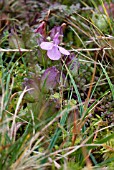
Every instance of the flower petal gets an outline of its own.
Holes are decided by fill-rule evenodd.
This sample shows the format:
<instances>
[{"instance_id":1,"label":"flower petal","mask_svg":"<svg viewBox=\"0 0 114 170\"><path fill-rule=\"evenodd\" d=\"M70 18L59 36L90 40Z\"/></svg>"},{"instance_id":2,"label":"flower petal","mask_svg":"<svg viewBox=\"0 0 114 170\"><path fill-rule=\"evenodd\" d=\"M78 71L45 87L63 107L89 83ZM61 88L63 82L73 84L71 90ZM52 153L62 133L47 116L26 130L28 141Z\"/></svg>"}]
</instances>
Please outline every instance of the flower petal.
<instances>
[{"instance_id":1,"label":"flower petal","mask_svg":"<svg viewBox=\"0 0 114 170\"><path fill-rule=\"evenodd\" d=\"M62 54L66 55L70 55L69 51L68 51L62 47L58 46L59 49Z\"/></svg>"},{"instance_id":2,"label":"flower petal","mask_svg":"<svg viewBox=\"0 0 114 170\"><path fill-rule=\"evenodd\" d=\"M51 31L50 36L52 40L53 40L53 39L57 32L58 32L61 37L63 36L63 30L62 26L54 26Z\"/></svg>"},{"instance_id":3,"label":"flower petal","mask_svg":"<svg viewBox=\"0 0 114 170\"><path fill-rule=\"evenodd\" d=\"M59 36L60 36L59 32L57 32L54 37L53 40L54 44L58 45L60 43Z\"/></svg>"},{"instance_id":4,"label":"flower petal","mask_svg":"<svg viewBox=\"0 0 114 170\"><path fill-rule=\"evenodd\" d=\"M54 47L50 50L48 50L47 54L50 59L53 60L59 60L61 58L61 54L60 51L59 51L57 46L52 46Z\"/></svg>"},{"instance_id":5,"label":"flower petal","mask_svg":"<svg viewBox=\"0 0 114 170\"><path fill-rule=\"evenodd\" d=\"M45 50L49 50L53 48L53 43L51 42L42 42L40 45L41 48Z\"/></svg>"}]
</instances>

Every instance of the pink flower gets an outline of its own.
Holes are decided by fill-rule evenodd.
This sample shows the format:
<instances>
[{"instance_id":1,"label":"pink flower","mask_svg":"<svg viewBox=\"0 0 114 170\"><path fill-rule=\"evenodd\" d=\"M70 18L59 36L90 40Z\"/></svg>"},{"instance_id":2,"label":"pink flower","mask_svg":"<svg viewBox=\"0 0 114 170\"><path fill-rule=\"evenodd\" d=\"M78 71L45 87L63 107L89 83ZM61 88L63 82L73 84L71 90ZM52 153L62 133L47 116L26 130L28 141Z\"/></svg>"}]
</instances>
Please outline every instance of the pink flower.
<instances>
[{"instance_id":1,"label":"pink flower","mask_svg":"<svg viewBox=\"0 0 114 170\"><path fill-rule=\"evenodd\" d=\"M70 54L69 51L68 51L62 47L58 46L58 45L60 42L59 37L59 33L55 33L57 34L55 35L52 42L42 42L40 45L41 48L45 50L47 50L47 56L52 60L59 60L61 58L61 54L68 55Z\"/></svg>"},{"instance_id":2,"label":"pink flower","mask_svg":"<svg viewBox=\"0 0 114 170\"><path fill-rule=\"evenodd\" d=\"M51 39L53 40L53 39L57 32L59 34L59 38L60 38L62 42L63 32L62 26L54 26L51 31L50 34Z\"/></svg>"}]
</instances>

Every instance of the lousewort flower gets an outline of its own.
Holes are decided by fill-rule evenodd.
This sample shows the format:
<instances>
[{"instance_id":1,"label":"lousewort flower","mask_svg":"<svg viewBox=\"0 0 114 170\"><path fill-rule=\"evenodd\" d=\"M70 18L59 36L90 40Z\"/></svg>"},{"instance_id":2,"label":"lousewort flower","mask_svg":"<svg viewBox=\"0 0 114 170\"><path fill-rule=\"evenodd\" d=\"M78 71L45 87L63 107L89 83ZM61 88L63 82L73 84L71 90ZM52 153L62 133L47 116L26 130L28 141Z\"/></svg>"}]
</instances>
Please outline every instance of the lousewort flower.
<instances>
[{"instance_id":1,"label":"lousewort flower","mask_svg":"<svg viewBox=\"0 0 114 170\"><path fill-rule=\"evenodd\" d=\"M55 26L51 29L50 33L50 37L52 41L53 39L57 32L58 34L59 32L59 36L60 44L62 42L63 38L63 31L65 30L66 24L64 23L60 26Z\"/></svg>"},{"instance_id":2,"label":"lousewort flower","mask_svg":"<svg viewBox=\"0 0 114 170\"><path fill-rule=\"evenodd\" d=\"M39 44L45 40L46 34L46 23L43 21L35 31L35 33L39 35L38 40L37 39L38 44Z\"/></svg>"},{"instance_id":3,"label":"lousewort flower","mask_svg":"<svg viewBox=\"0 0 114 170\"><path fill-rule=\"evenodd\" d=\"M59 32L59 36L62 37L63 37L63 30L61 26L54 26L50 32L50 36L52 40L53 40L53 39L57 32L58 34Z\"/></svg>"},{"instance_id":4,"label":"lousewort flower","mask_svg":"<svg viewBox=\"0 0 114 170\"><path fill-rule=\"evenodd\" d=\"M65 80L65 75L58 70L55 66L53 66L51 67L46 69L41 77L40 85L41 89L43 89L44 92L50 92L48 91L56 89L59 85L60 81L63 81L63 84L66 83Z\"/></svg>"},{"instance_id":5,"label":"lousewort flower","mask_svg":"<svg viewBox=\"0 0 114 170\"><path fill-rule=\"evenodd\" d=\"M50 91L48 90L53 89L58 85L60 76L59 70L54 66L51 67L46 69L41 77L41 83L40 81L41 85L41 90L43 87L44 91Z\"/></svg>"},{"instance_id":6,"label":"lousewort flower","mask_svg":"<svg viewBox=\"0 0 114 170\"><path fill-rule=\"evenodd\" d=\"M61 53L65 55L69 55L70 54L67 50L62 47L58 46L58 45L60 42L59 37L59 33L55 33L57 34L55 35L52 42L42 42L40 45L41 48L45 50L47 50L47 56L52 60L59 60L61 57Z\"/></svg>"}]
</instances>

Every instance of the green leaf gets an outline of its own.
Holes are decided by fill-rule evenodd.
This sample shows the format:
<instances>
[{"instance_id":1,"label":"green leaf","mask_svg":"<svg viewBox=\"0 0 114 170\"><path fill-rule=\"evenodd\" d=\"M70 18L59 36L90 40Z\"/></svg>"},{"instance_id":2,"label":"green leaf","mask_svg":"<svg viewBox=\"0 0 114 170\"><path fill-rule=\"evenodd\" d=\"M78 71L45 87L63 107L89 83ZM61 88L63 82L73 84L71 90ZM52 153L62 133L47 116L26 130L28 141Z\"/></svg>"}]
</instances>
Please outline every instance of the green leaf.
<instances>
[{"instance_id":1,"label":"green leaf","mask_svg":"<svg viewBox=\"0 0 114 170\"><path fill-rule=\"evenodd\" d=\"M114 86L111 81L105 69L101 63L99 62L104 73L107 79L108 83L110 87L110 89L112 93L113 101L114 99Z\"/></svg>"}]
</instances>

